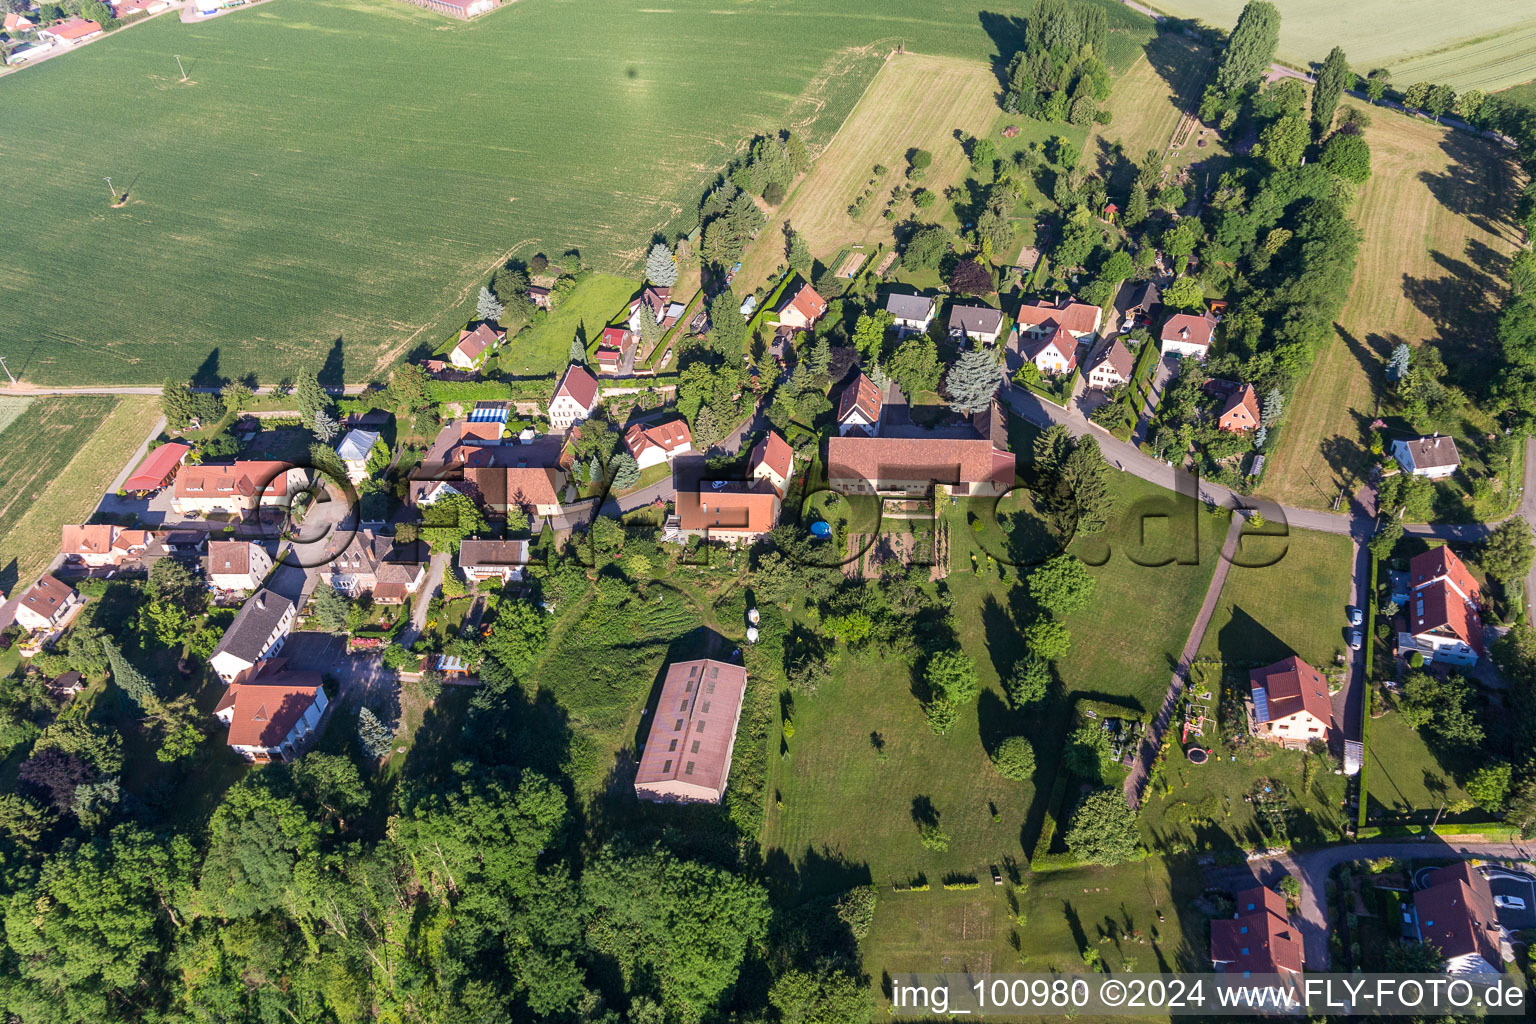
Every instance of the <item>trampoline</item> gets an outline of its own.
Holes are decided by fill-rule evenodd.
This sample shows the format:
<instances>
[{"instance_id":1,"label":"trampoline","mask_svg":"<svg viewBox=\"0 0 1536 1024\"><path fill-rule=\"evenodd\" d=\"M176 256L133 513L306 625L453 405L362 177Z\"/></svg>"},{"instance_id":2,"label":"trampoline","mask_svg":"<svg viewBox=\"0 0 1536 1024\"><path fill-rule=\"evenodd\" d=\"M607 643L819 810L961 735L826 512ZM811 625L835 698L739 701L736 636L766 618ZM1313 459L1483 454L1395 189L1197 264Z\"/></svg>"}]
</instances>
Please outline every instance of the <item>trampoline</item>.
<instances>
[{"instance_id":1,"label":"trampoline","mask_svg":"<svg viewBox=\"0 0 1536 1024\"><path fill-rule=\"evenodd\" d=\"M1198 765L1206 763L1209 757L1209 751L1202 748L1193 747L1186 750L1186 755L1189 761L1193 764Z\"/></svg>"}]
</instances>

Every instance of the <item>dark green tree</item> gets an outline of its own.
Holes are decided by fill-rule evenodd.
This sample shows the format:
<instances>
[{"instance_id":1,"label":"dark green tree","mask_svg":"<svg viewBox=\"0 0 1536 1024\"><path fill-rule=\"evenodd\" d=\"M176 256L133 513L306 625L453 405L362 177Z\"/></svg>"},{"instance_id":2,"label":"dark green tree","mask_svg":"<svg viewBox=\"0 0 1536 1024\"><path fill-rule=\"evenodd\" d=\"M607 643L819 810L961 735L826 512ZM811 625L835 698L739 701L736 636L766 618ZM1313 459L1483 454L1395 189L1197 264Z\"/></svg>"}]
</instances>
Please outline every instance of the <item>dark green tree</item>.
<instances>
[{"instance_id":1,"label":"dark green tree","mask_svg":"<svg viewBox=\"0 0 1536 1024\"><path fill-rule=\"evenodd\" d=\"M1275 5L1267 0L1249 0L1242 11L1221 58L1215 77L1215 84L1221 92L1228 95L1258 83L1273 61L1279 38L1280 14Z\"/></svg>"},{"instance_id":2,"label":"dark green tree","mask_svg":"<svg viewBox=\"0 0 1536 1024\"><path fill-rule=\"evenodd\" d=\"M1135 855L1140 839L1136 813L1127 805L1124 794L1117 787L1095 790L1084 798L1073 813L1064 838L1068 849L1082 861L1092 864L1110 865L1123 862Z\"/></svg>"},{"instance_id":3,"label":"dark green tree","mask_svg":"<svg viewBox=\"0 0 1536 1024\"><path fill-rule=\"evenodd\" d=\"M1316 136L1320 138L1327 134L1331 127L1338 104L1353 75L1349 68L1347 57L1341 47L1333 46L1317 75L1311 102L1311 121Z\"/></svg>"}]
</instances>

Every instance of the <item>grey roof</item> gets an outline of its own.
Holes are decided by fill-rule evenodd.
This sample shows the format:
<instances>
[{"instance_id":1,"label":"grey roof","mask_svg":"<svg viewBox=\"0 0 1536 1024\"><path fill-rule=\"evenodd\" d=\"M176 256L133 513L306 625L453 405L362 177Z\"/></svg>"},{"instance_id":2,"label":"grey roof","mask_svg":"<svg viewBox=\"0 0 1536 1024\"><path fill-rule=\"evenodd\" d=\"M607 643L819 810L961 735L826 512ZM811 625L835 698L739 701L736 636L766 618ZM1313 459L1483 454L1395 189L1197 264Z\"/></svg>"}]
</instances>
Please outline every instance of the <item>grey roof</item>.
<instances>
[{"instance_id":1,"label":"grey roof","mask_svg":"<svg viewBox=\"0 0 1536 1024\"><path fill-rule=\"evenodd\" d=\"M887 297L886 310L899 319L916 320L926 320L933 314L934 298L918 295L892 294Z\"/></svg>"},{"instance_id":2,"label":"grey roof","mask_svg":"<svg viewBox=\"0 0 1536 1024\"><path fill-rule=\"evenodd\" d=\"M362 461L367 459L375 442L380 438L380 432L354 429L349 431L338 446L337 451L340 458L347 461Z\"/></svg>"},{"instance_id":3,"label":"grey roof","mask_svg":"<svg viewBox=\"0 0 1536 1024\"><path fill-rule=\"evenodd\" d=\"M251 663L258 659L268 638L284 615L294 605L289 599L268 589L261 589L246 601L212 654L228 653Z\"/></svg>"},{"instance_id":4,"label":"grey roof","mask_svg":"<svg viewBox=\"0 0 1536 1024\"><path fill-rule=\"evenodd\" d=\"M985 334L996 333L1000 328L1003 316L1002 311L983 306L964 305L956 304L951 307L948 323L949 331L962 330L968 334Z\"/></svg>"},{"instance_id":5,"label":"grey roof","mask_svg":"<svg viewBox=\"0 0 1536 1024\"><path fill-rule=\"evenodd\" d=\"M1421 469L1459 466L1460 462L1459 454L1453 439L1446 435L1432 435L1434 436L1404 439L1399 442L1406 446L1415 468Z\"/></svg>"}]
</instances>

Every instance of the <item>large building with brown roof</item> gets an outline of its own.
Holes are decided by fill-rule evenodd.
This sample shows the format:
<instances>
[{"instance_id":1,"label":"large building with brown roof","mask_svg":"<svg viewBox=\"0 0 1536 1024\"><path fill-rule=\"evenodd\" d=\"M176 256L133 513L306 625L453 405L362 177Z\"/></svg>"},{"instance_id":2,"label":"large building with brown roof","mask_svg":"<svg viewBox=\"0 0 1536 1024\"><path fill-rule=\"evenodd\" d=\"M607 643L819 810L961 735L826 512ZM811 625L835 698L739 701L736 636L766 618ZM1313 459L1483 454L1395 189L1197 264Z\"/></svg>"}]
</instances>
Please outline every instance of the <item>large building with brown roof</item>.
<instances>
[{"instance_id":1,"label":"large building with brown roof","mask_svg":"<svg viewBox=\"0 0 1536 1024\"><path fill-rule=\"evenodd\" d=\"M747 677L743 666L707 659L672 664L667 670L640 761L634 785L637 796L652 801L719 803L726 789Z\"/></svg>"},{"instance_id":2,"label":"large building with brown roof","mask_svg":"<svg viewBox=\"0 0 1536 1024\"><path fill-rule=\"evenodd\" d=\"M959 422L931 430L908 425L882 427L879 436L833 436L827 440L827 471L829 487L840 492L854 494L913 495L928 493L934 485L945 485L957 496L993 496L1003 494L1015 484L1015 456L1006 447L1006 422L1000 406L995 401L989 410Z\"/></svg>"},{"instance_id":3,"label":"large building with brown roof","mask_svg":"<svg viewBox=\"0 0 1536 1024\"><path fill-rule=\"evenodd\" d=\"M476 369L481 365L486 354L496 348L505 339L506 333L482 322L472 330L461 330L450 353L448 362L454 367L464 370Z\"/></svg>"},{"instance_id":4,"label":"large building with brown roof","mask_svg":"<svg viewBox=\"0 0 1536 1024\"><path fill-rule=\"evenodd\" d=\"M1489 882L1473 864L1463 861L1433 871L1427 878L1428 886L1413 894L1412 924L1420 941L1435 946L1445 958L1444 969L1449 974L1482 974L1501 973L1501 962L1514 957L1505 953L1506 941L1499 923Z\"/></svg>"},{"instance_id":5,"label":"large building with brown roof","mask_svg":"<svg viewBox=\"0 0 1536 1024\"><path fill-rule=\"evenodd\" d=\"M325 567L327 582L334 589L353 597L370 593L377 604L399 604L416 591L426 577L425 554L417 543L396 544L392 538L366 529L355 532L346 547Z\"/></svg>"},{"instance_id":6,"label":"large building with brown roof","mask_svg":"<svg viewBox=\"0 0 1536 1024\"><path fill-rule=\"evenodd\" d=\"M1332 704L1327 679L1317 670L1293 654L1284 660L1250 672L1250 710L1253 732L1256 737L1288 748L1305 749L1312 740L1328 743L1333 723Z\"/></svg>"},{"instance_id":7,"label":"large building with brown roof","mask_svg":"<svg viewBox=\"0 0 1536 1024\"><path fill-rule=\"evenodd\" d=\"M1110 344L1101 348L1088 368L1086 380L1089 387L1104 390L1127 385L1130 381L1135 363L1135 356L1120 337L1116 337Z\"/></svg>"},{"instance_id":8,"label":"large building with brown roof","mask_svg":"<svg viewBox=\"0 0 1536 1024\"><path fill-rule=\"evenodd\" d=\"M718 488L707 485L686 489L680 487L675 496L675 521L669 527L684 536L700 536L708 540L729 543L750 542L772 530L777 522L781 507L781 496L767 483L760 481L749 484L738 481L714 481L723 485Z\"/></svg>"},{"instance_id":9,"label":"large building with brown roof","mask_svg":"<svg viewBox=\"0 0 1536 1024\"><path fill-rule=\"evenodd\" d=\"M45 574L21 596L16 606L14 620L17 625L31 630L52 630L67 623L81 603L79 595L74 589L50 575Z\"/></svg>"},{"instance_id":10,"label":"large building with brown roof","mask_svg":"<svg viewBox=\"0 0 1536 1024\"><path fill-rule=\"evenodd\" d=\"M280 461L237 461L232 464L187 466L175 477L172 509L181 515L220 513L233 516L242 515L262 507L286 507L291 503L293 494L302 483L306 471Z\"/></svg>"},{"instance_id":11,"label":"large building with brown roof","mask_svg":"<svg viewBox=\"0 0 1536 1024\"><path fill-rule=\"evenodd\" d=\"M1055 303L1026 303L1021 306L1017 320L1019 331L1039 339L1051 336L1062 330L1075 340L1088 339L1098 331L1102 318L1102 309L1067 298Z\"/></svg>"},{"instance_id":12,"label":"large building with brown roof","mask_svg":"<svg viewBox=\"0 0 1536 1024\"><path fill-rule=\"evenodd\" d=\"M1464 667L1474 666L1484 652L1483 625L1480 618L1481 590L1465 565L1447 546L1441 546L1422 553L1411 560L1409 570L1411 589L1403 614L1407 625L1398 638L1399 652L1405 654L1417 651L1428 661Z\"/></svg>"},{"instance_id":13,"label":"large building with brown roof","mask_svg":"<svg viewBox=\"0 0 1536 1024\"><path fill-rule=\"evenodd\" d=\"M1394 440L1393 445L1393 456L1404 472L1432 479L1441 479L1452 475L1460 465L1460 458L1454 439L1446 435L1436 434L1432 436Z\"/></svg>"},{"instance_id":14,"label":"large building with brown roof","mask_svg":"<svg viewBox=\"0 0 1536 1024\"><path fill-rule=\"evenodd\" d=\"M685 420L680 418L651 426L632 424L625 432L624 441L627 450L641 470L670 461L677 455L691 451L693 447L691 433Z\"/></svg>"},{"instance_id":15,"label":"large building with brown roof","mask_svg":"<svg viewBox=\"0 0 1536 1024\"><path fill-rule=\"evenodd\" d=\"M1245 976L1285 974L1299 976L1304 968L1303 947L1298 930L1289 923L1285 898L1268 888L1256 887L1236 893L1237 911L1232 919L1213 919L1211 923L1210 944L1212 963L1218 972Z\"/></svg>"},{"instance_id":16,"label":"large building with brown roof","mask_svg":"<svg viewBox=\"0 0 1536 1024\"><path fill-rule=\"evenodd\" d=\"M1160 351L1165 356L1172 354L1200 359L1206 359L1212 344L1217 320L1212 313L1197 314L1179 313L1170 317L1163 326L1160 336Z\"/></svg>"},{"instance_id":17,"label":"large building with brown roof","mask_svg":"<svg viewBox=\"0 0 1536 1024\"><path fill-rule=\"evenodd\" d=\"M280 659L244 674L230 684L215 710L215 717L228 727L227 742L230 748L248 760L256 762L287 761L302 753L310 740L316 735L329 702L319 671L288 671Z\"/></svg>"},{"instance_id":18,"label":"large building with brown roof","mask_svg":"<svg viewBox=\"0 0 1536 1024\"><path fill-rule=\"evenodd\" d=\"M529 542L525 540L466 539L461 541L458 556L459 567L466 577L473 581L499 579L505 582L521 582L529 560Z\"/></svg>"}]
</instances>

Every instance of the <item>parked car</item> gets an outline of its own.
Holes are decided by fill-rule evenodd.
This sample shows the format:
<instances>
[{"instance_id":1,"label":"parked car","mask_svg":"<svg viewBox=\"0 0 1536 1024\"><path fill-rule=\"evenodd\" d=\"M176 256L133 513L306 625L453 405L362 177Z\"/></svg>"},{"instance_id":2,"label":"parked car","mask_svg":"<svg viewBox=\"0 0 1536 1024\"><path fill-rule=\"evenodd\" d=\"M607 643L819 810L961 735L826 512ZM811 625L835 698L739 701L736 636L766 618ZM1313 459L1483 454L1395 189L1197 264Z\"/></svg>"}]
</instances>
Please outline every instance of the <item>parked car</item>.
<instances>
[{"instance_id":1,"label":"parked car","mask_svg":"<svg viewBox=\"0 0 1536 1024\"><path fill-rule=\"evenodd\" d=\"M1522 898L1513 896L1499 895L1495 895L1494 900L1495 906L1500 908L1518 910L1522 910L1526 909L1526 903Z\"/></svg>"},{"instance_id":2,"label":"parked car","mask_svg":"<svg viewBox=\"0 0 1536 1024\"><path fill-rule=\"evenodd\" d=\"M1347 632L1346 637L1347 642L1351 650L1357 651L1361 649L1363 637L1361 631L1357 629L1352 629Z\"/></svg>"},{"instance_id":3,"label":"parked car","mask_svg":"<svg viewBox=\"0 0 1536 1024\"><path fill-rule=\"evenodd\" d=\"M1351 626L1358 626L1362 625L1364 617L1361 609L1354 606L1348 606L1346 610L1347 611L1348 621Z\"/></svg>"}]
</instances>

